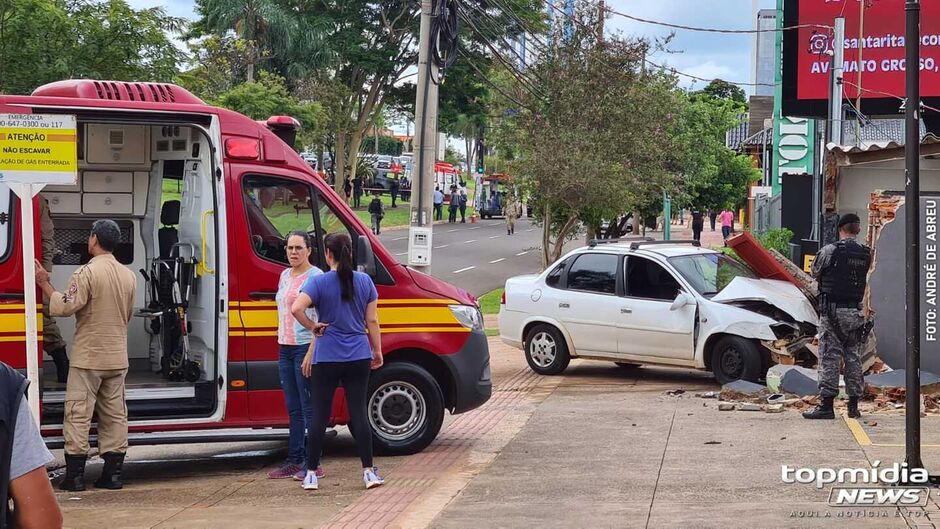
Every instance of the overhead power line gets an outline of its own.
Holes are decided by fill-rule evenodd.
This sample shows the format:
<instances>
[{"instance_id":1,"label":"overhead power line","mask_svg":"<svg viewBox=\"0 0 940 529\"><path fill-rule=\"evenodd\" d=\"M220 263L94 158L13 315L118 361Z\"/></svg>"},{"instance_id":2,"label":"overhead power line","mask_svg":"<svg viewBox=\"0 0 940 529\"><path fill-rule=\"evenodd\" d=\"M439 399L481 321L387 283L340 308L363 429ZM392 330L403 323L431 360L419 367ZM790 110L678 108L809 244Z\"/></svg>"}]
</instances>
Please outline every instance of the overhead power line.
<instances>
[{"instance_id":1,"label":"overhead power line","mask_svg":"<svg viewBox=\"0 0 940 529\"><path fill-rule=\"evenodd\" d=\"M676 75L699 81L708 82L714 81L719 78L709 79L683 72L671 67L666 67L656 63L644 57L642 60L649 65L663 70L670 71ZM548 1L547 5L551 8L583 29L590 31L595 31L588 27L582 22L576 18L567 14L561 9L555 6L552 2ZM722 79L726 83L738 86L746 86L750 87L759 86L765 86L774 87L778 85L771 83L749 83L745 82L729 81Z\"/></svg>"},{"instance_id":2,"label":"overhead power line","mask_svg":"<svg viewBox=\"0 0 940 529\"><path fill-rule=\"evenodd\" d=\"M862 87L846 79L843 79L843 83L853 87L862 92L883 96L896 99L905 104L907 100L907 98L886 92ZM940 113L940 109L927 105L921 102L921 108L935 112Z\"/></svg>"},{"instance_id":3,"label":"overhead power line","mask_svg":"<svg viewBox=\"0 0 940 529\"><path fill-rule=\"evenodd\" d=\"M621 12L611 8L607 8L606 11L627 19L643 23L676 29L686 30L700 32L727 34L747 34L770 33L807 28L824 29L833 29L832 26L820 24L804 24L780 28L759 29L734 29L712 28L698 27L671 23L647 19Z\"/></svg>"}]
</instances>

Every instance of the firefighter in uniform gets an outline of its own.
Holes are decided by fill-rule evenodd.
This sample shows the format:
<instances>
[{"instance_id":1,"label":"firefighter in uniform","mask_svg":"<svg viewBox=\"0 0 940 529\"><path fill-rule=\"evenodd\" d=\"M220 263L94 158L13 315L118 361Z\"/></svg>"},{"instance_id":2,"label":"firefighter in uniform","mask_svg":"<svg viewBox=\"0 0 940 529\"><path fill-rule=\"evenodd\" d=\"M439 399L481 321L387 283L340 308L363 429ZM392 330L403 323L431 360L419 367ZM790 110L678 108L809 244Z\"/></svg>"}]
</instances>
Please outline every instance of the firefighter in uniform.
<instances>
[{"instance_id":1,"label":"firefighter in uniform","mask_svg":"<svg viewBox=\"0 0 940 529\"><path fill-rule=\"evenodd\" d=\"M55 320L49 313L49 300L44 298L43 311L43 348L52 358L56 368L58 382L66 384L69 368L69 362L66 350L66 346ZM42 267L51 274L55 252L54 227L47 200L40 195L39 208L41 233Z\"/></svg>"},{"instance_id":2,"label":"firefighter in uniform","mask_svg":"<svg viewBox=\"0 0 940 529\"><path fill-rule=\"evenodd\" d=\"M133 311L136 283L135 274L115 260L113 253L121 238L120 229L114 221L105 219L94 222L88 241L89 262L75 271L65 292L59 292L50 284L48 272L37 263L37 282L50 301L50 312L53 316L64 317L75 315L76 323L70 370L66 390L64 428L66 475L60 486L62 490L77 491L84 490L84 469L89 446L88 437L93 412L97 417L98 446L104 465L101 477L94 485L99 488L122 489L121 472L127 445L127 409L125 399L125 378L128 366L127 330Z\"/></svg>"},{"instance_id":3,"label":"firefighter in uniform","mask_svg":"<svg viewBox=\"0 0 940 529\"><path fill-rule=\"evenodd\" d=\"M863 374L861 362L861 350L871 323L866 321L862 306L871 259L871 250L856 240L860 230L860 218L854 214L847 214L841 218L838 224L840 240L821 249L812 265L812 275L818 280L820 295L819 371L819 391L821 402L816 408L803 414L806 419L834 419L833 402L839 391L840 361L844 361L845 367L844 373L846 392L849 398L848 415L853 418L861 417L857 406L863 391Z\"/></svg>"}]
</instances>

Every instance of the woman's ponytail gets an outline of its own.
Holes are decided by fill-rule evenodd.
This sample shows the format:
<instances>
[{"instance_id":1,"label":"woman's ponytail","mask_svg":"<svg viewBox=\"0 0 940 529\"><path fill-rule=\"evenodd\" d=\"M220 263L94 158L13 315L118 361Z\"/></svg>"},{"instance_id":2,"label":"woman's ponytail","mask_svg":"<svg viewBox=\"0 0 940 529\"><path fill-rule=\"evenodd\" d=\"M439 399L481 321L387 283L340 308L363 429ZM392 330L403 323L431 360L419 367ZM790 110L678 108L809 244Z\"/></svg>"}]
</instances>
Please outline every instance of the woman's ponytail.
<instances>
[{"instance_id":1,"label":"woman's ponytail","mask_svg":"<svg viewBox=\"0 0 940 529\"><path fill-rule=\"evenodd\" d=\"M353 258L351 241L348 235L341 233L333 233L326 236L324 243L325 247L330 250L336 263L336 271L340 281L341 287L341 296L344 301L350 301L353 299L354 289Z\"/></svg>"}]
</instances>

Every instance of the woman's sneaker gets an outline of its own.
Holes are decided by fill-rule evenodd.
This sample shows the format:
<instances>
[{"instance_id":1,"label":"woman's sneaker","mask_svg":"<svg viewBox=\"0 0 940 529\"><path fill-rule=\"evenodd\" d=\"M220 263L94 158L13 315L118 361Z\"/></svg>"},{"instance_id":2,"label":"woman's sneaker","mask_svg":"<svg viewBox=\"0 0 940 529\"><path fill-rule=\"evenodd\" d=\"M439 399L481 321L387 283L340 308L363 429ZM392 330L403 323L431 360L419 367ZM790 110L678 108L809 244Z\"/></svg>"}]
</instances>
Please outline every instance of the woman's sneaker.
<instances>
[{"instance_id":1,"label":"woman's sneaker","mask_svg":"<svg viewBox=\"0 0 940 529\"><path fill-rule=\"evenodd\" d=\"M365 484L366 489L370 489L384 484L384 479L378 475L378 467L373 467L370 469L365 469L363 473L363 480Z\"/></svg>"},{"instance_id":2,"label":"woman's sneaker","mask_svg":"<svg viewBox=\"0 0 940 529\"><path fill-rule=\"evenodd\" d=\"M293 479L296 481L303 481L306 475L307 471L306 465L298 471L298 472L294 474ZM321 479L325 477L325 473L322 466L318 466L315 472L317 478Z\"/></svg>"},{"instance_id":3,"label":"woman's sneaker","mask_svg":"<svg viewBox=\"0 0 940 529\"><path fill-rule=\"evenodd\" d=\"M318 479L315 473L308 472L305 476L303 480L302 488L305 490L318 490Z\"/></svg>"},{"instance_id":4,"label":"woman's sneaker","mask_svg":"<svg viewBox=\"0 0 940 529\"><path fill-rule=\"evenodd\" d=\"M285 463L284 465L268 473L267 476L270 479L284 479L291 478L294 474L303 469L301 465L290 463Z\"/></svg>"}]
</instances>

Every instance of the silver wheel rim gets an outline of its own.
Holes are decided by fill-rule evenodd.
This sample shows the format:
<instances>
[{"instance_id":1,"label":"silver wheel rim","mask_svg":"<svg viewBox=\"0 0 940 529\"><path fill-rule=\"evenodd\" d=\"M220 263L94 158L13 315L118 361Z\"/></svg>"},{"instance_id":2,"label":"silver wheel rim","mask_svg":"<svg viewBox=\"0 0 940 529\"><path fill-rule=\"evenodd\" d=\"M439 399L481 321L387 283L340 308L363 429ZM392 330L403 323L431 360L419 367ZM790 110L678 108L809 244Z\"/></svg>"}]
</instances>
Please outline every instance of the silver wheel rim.
<instances>
[{"instance_id":1,"label":"silver wheel rim","mask_svg":"<svg viewBox=\"0 0 940 529\"><path fill-rule=\"evenodd\" d=\"M425 424L427 407L424 397L418 389L410 383L399 381L394 381L384 384L375 390L369 402L369 420L374 431L381 437L390 441L401 441L411 437Z\"/></svg>"},{"instance_id":2,"label":"silver wheel rim","mask_svg":"<svg viewBox=\"0 0 940 529\"><path fill-rule=\"evenodd\" d=\"M549 333L543 331L536 334L529 343L529 356L536 365L541 368L547 368L555 361L557 350L557 346L555 340Z\"/></svg>"}]
</instances>

